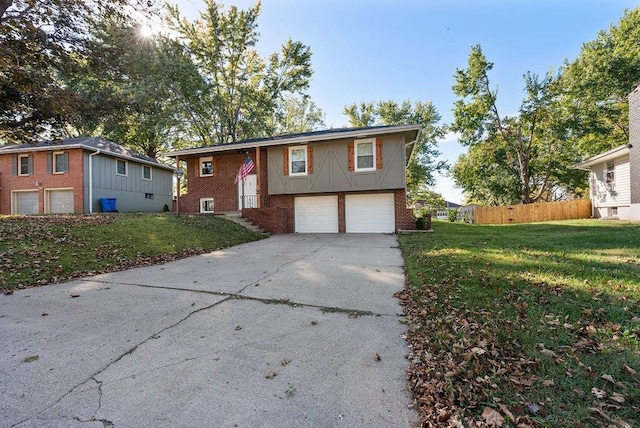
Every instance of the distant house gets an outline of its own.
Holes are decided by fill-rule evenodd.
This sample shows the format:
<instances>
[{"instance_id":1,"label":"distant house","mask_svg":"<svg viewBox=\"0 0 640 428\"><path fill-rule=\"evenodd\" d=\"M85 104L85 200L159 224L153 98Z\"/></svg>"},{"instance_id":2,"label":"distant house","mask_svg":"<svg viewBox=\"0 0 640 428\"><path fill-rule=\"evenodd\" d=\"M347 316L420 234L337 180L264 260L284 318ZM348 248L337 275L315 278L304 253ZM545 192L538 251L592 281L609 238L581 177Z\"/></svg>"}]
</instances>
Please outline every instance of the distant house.
<instances>
[{"instance_id":1,"label":"distant house","mask_svg":"<svg viewBox=\"0 0 640 428\"><path fill-rule=\"evenodd\" d=\"M461 206L460 204L452 203L454 202L445 201L445 207L440 209L436 210L435 215L436 219L443 220L448 220L449 218L449 210L459 210Z\"/></svg>"},{"instance_id":2,"label":"distant house","mask_svg":"<svg viewBox=\"0 0 640 428\"><path fill-rule=\"evenodd\" d=\"M96 137L66 139L60 142L40 142L36 144L9 145L0 147L0 214L34 214L100 212L102 208L101 199L109 199L115 209L122 212L160 212L166 203L171 208L173 196L173 168L161 164L156 160L132 151L112 142Z\"/></svg>"},{"instance_id":3,"label":"distant house","mask_svg":"<svg viewBox=\"0 0 640 428\"><path fill-rule=\"evenodd\" d=\"M592 157L573 166L577 168L590 171L590 197L592 202L593 218L617 218L623 220L640 220L640 90L637 86L629 96L629 143Z\"/></svg>"},{"instance_id":4,"label":"distant house","mask_svg":"<svg viewBox=\"0 0 640 428\"><path fill-rule=\"evenodd\" d=\"M344 128L242 141L230 144L175 151L165 154L178 162L186 162L187 194L180 198L180 211L187 213L209 213L238 212L271 233L392 233L399 229L415 229L415 218L406 204L406 166L421 125L402 125L358 128ZM233 182L240 166L250 157L255 166L244 181Z\"/></svg>"}]
</instances>

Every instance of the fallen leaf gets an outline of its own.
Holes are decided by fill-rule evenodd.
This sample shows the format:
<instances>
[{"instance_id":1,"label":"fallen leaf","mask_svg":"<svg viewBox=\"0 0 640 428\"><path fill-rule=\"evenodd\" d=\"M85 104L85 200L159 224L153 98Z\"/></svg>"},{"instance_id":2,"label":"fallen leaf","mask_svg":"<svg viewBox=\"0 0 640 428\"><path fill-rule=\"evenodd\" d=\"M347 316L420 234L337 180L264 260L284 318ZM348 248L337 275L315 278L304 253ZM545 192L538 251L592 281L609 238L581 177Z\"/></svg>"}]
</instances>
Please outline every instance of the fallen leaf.
<instances>
[{"instance_id":1,"label":"fallen leaf","mask_svg":"<svg viewBox=\"0 0 640 428\"><path fill-rule=\"evenodd\" d=\"M483 412L481 416L485 421L488 426L492 426L501 427L504 423L504 419L500 413L493 409L489 407L485 407Z\"/></svg>"},{"instance_id":2,"label":"fallen leaf","mask_svg":"<svg viewBox=\"0 0 640 428\"><path fill-rule=\"evenodd\" d=\"M599 399L606 398L607 396L607 395L606 391L593 387L591 390L592 394L593 394Z\"/></svg>"},{"instance_id":3,"label":"fallen leaf","mask_svg":"<svg viewBox=\"0 0 640 428\"><path fill-rule=\"evenodd\" d=\"M238 331L242 329L242 326L240 325L236 325L235 328L236 331Z\"/></svg>"},{"instance_id":4,"label":"fallen leaf","mask_svg":"<svg viewBox=\"0 0 640 428\"><path fill-rule=\"evenodd\" d=\"M625 402L625 400L624 396L616 392L614 392L609 398L614 401L621 404Z\"/></svg>"},{"instance_id":5,"label":"fallen leaf","mask_svg":"<svg viewBox=\"0 0 640 428\"><path fill-rule=\"evenodd\" d=\"M487 352L485 349L478 347L473 347L471 350L471 352L477 355L482 355L486 353Z\"/></svg>"},{"instance_id":6,"label":"fallen leaf","mask_svg":"<svg viewBox=\"0 0 640 428\"><path fill-rule=\"evenodd\" d=\"M276 373L272 371L268 373L265 377L268 379L272 379L277 376L277 373Z\"/></svg>"},{"instance_id":7,"label":"fallen leaf","mask_svg":"<svg viewBox=\"0 0 640 428\"><path fill-rule=\"evenodd\" d=\"M315 320L311 322L311 325L316 326L318 325L318 321L315 321Z\"/></svg>"},{"instance_id":8,"label":"fallen leaf","mask_svg":"<svg viewBox=\"0 0 640 428\"><path fill-rule=\"evenodd\" d=\"M622 370L624 370L628 373L632 375L634 375L638 372L627 365L623 365L622 368Z\"/></svg>"},{"instance_id":9,"label":"fallen leaf","mask_svg":"<svg viewBox=\"0 0 640 428\"><path fill-rule=\"evenodd\" d=\"M45 313L40 314L43 316L48 316L49 314L45 312Z\"/></svg>"},{"instance_id":10,"label":"fallen leaf","mask_svg":"<svg viewBox=\"0 0 640 428\"><path fill-rule=\"evenodd\" d=\"M557 357L557 354L552 350L546 349L542 349L540 352L543 354L553 358Z\"/></svg>"},{"instance_id":11,"label":"fallen leaf","mask_svg":"<svg viewBox=\"0 0 640 428\"><path fill-rule=\"evenodd\" d=\"M281 365L284 366L288 365L292 360L287 358L285 358L281 361Z\"/></svg>"},{"instance_id":12,"label":"fallen leaf","mask_svg":"<svg viewBox=\"0 0 640 428\"><path fill-rule=\"evenodd\" d=\"M616 383L615 382L612 376L607 374L603 374L602 376L601 374L601 378L606 380L612 383Z\"/></svg>"},{"instance_id":13,"label":"fallen leaf","mask_svg":"<svg viewBox=\"0 0 640 428\"><path fill-rule=\"evenodd\" d=\"M70 297L73 298L77 298L81 296L78 294L71 294Z\"/></svg>"},{"instance_id":14,"label":"fallen leaf","mask_svg":"<svg viewBox=\"0 0 640 428\"><path fill-rule=\"evenodd\" d=\"M29 363L30 362L38 361L37 360L39 359L39 355L35 355L27 357L22 361Z\"/></svg>"},{"instance_id":15,"label":"fallen leaf","mask_svg":"<svg viewBox=\"0 0 640 428\"><path fill-rule=\"evenodd\" d=\"M374 358L377 362L381 361L381 358L379 354L377 353L376 353Z\"/></svg>"},{"instance_id":16,"label":"fallen leaf","mask_svg":"<svg viewBox=\"0 0 640 428\"><path fill-rule=\"evenodd\" d=\"M548 387L552 387L555 386L555 382L552 380L545 380L542 382L544 386Z\"/></svg>"}]
</instances>

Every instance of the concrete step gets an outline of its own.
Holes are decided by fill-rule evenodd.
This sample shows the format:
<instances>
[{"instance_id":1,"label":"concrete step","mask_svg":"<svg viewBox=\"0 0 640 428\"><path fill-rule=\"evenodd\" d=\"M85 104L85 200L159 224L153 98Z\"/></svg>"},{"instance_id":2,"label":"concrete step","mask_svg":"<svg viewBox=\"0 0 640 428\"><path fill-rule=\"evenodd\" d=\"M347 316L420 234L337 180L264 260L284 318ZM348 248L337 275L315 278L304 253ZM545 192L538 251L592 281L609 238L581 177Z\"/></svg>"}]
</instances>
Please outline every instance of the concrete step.
<instances>
[{"instance_id":1,"label":"concrete step","mask_svg":"<svg viewBox=\"0 0 640 428\"><path fill-rule=\"evenodd\" d=\"M258 233L269 234L265 230L256 225L252 222L241 216L241 213L224 213L222 217L234 222L248 229Z\"/></svg>"}]
</instances>

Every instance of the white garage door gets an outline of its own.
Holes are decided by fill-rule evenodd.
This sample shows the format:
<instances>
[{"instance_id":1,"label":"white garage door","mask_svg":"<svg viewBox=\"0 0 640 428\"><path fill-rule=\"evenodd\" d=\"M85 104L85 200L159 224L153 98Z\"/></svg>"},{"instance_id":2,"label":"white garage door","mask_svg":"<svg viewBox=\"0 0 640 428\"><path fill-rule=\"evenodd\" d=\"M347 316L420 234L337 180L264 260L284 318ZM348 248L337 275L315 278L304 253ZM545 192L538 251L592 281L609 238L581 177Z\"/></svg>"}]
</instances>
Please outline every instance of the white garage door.
<instances>
[{"instance_id":1,"label":"white garage door","mask_svg":"<svg viewBox=\"0 0 640 428\"><path fill-rule=\"evenodd\" d=\"M345 196L345 211L346 233L391 233L395 232L395 225L394 194L391 193L387 194L358 194Z\"/></svg>"},{"instance_id":2,"label":"white garage door","mask_svg":"<svg viewBox=\"0 0 640 428\"><path fill-rule=\"evenodd\" d=\"M26 192L14 192L14 198L15 208L13 212L16 214L39 214L39 191L28 191Z\"/></svg>"},{"instance_id":3,"label":"white garage door","mask_svg":"<svg viewBox=\"0 0 640 428\"><path fill-rule=\"evenodd\" d=\"M297 197L294 199L295 213L295 231L298 233L338 233L338 200L336 195L330 196L321 196Z\"/></svg>"},{"instance_id":4,"label":"white garage door","mask_svg":"<svg viewBox=\"0 0 640 428\"><path fill-rule=\"evenodd\" d=\"M72 189L70 190L53 190L47 191L49 199L48 203L49 213L59 214L66 213L74 213L74 193Z\"/></svg>"}]
</instances>

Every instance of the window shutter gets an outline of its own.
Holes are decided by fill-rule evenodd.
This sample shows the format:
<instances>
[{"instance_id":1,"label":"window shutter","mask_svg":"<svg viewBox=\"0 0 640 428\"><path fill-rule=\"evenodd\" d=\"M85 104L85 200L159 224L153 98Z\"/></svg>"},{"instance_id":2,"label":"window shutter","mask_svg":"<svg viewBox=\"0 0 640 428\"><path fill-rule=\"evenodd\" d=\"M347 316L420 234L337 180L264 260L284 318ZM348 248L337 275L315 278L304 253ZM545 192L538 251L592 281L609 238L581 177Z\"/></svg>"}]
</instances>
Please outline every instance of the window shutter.
<instances>
[{"instance_id":1,"label":"window shutter","mask_svg":"<svg viewBox=\"0 0 640 428\"><path fill-rule=\"evenodd\" d=\"M52 152L48 152L46 156L47 164L47 173L52 173L53 167L52 169L53 158L53 154Z\"/></svg>"},{"instance_id":2,"label":"window shutter","mask_svg":"<svg viewBox=\"0 0 640 428\"><path fill-rule=\"evenodd\" d=\"M283 164L284 162L283 173L286 176L290 175L289 174L289 163L288 148L284 148L283 151Z\"/></svg>"},{"instance_id":3,"label":"window shutter","mask_svg":"<svg viewBox=\"0 0 640 428\"><path fill-rule=\"evenodd\" d=\"M383 164L382 145L383 141L381 138L377 138L376 141L376 169L381 169L383 168Z\"/></svg>"},{"instance_id":4,"label":"window shutter","mask_svg":"<svg viewBox=\"0 0 640 428\"><path fill-rule=\"evenodd\" d=\"M16 155L15 154L12 158L12 175L16 176L17 174L18 176L18 156Z\"/></svg>"},{"instance_id":5,"label":"window shutter","mask_svg":"<svg viewBox=\"0 0 640 428\"><path fill-rule=\"evenodd\" d=\"M354 151L354 141L350 141L348 144L348 169L349 171L353 171L355 170L355 166L354 159L355 158Z\"/></svg>"},{"instance_id":6,"label":"window shutter","mask_svg":"<svg viewBox=\"0 0 640 428\"><path fill-rule=\"evenodd\" d=\"M217 170L218 172L217 163L217 157L213 157L212 161L213 175L213 176L217 176Z\"/></svg>"},{"instance_id":7,"label":"window shutter","mask_svg":"<svg viewBox=\"0 0 640 428\"><path fill-rule=\"evenodd\" d=\"M64 152L63 157L63 172L67 173L69 168L68 152Z\"/></svg>"},{"instance_id":8,"label":"window shutter","mask_svg":"<svg viewBox=\"0 0 640 428\"><path fill-rule=\"evenodd\" d=\"M313 172L313 147L308 145L307 148L307 160L308 174L312 174Z\"/></svg>"},{"instance_id":9,"label":"window shutter","mask_svg":"<svg viewBox=\"0 0 640 428\"><path fill-rule=\"evenodd\" d=\"M29 155L28 158L28 174L31 175L33 174L33 155Z\"/></svg>"}]
</instances>

